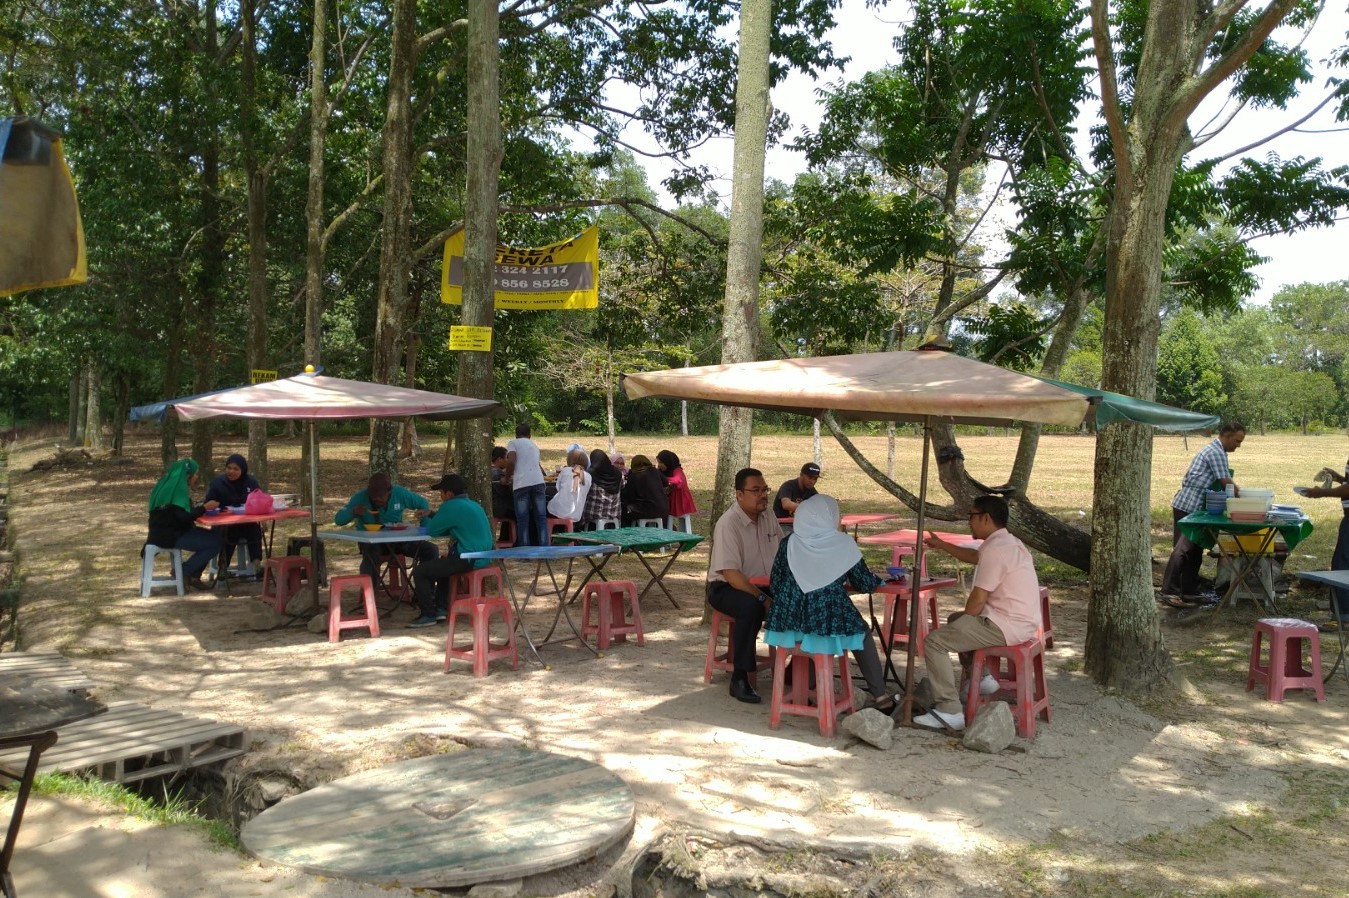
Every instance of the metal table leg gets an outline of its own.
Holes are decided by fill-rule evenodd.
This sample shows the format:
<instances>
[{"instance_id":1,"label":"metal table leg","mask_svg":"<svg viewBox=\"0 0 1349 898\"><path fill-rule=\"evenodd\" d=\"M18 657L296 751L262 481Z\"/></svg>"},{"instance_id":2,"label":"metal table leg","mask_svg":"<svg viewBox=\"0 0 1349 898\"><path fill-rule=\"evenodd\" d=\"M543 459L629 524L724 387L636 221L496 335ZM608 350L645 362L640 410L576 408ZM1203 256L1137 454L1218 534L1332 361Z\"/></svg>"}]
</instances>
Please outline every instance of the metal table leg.
<instances>
[{"instance_id":1,"label":"metal table leg","mask_svg":"<svg viewBox=\"0 0 1349 898\"><path fill-rule=\"evenodd\" d=\"M59 736L55 730L18 736L0 738L0 750L22 747L29 747L29 754L20 782L0 857L0 888L6 898L16 898L16 891L10 871L10 866L27 802L37 770L41 754L57 742Z\"/></svg>"}]
</instances>

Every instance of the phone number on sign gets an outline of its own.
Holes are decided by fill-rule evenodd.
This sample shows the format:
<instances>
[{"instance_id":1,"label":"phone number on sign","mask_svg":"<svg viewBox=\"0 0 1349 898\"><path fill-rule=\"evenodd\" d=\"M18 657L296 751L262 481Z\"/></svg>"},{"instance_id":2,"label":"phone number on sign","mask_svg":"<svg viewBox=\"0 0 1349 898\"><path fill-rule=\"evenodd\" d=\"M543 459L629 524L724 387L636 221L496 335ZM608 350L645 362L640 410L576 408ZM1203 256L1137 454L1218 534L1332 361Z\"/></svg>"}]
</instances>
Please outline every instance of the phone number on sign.
<instances>
[{"instance_id":1,"label":"phone number on sign","mask_svg":"<svg viewBox=\"0 0 1349 898\"><path fill-rule=\"evenodd\" d=\"M575 289L567 278L495 278L495 288L503 290L523 290L544 291L548 290Z\"/></svg>"}]
</instances>

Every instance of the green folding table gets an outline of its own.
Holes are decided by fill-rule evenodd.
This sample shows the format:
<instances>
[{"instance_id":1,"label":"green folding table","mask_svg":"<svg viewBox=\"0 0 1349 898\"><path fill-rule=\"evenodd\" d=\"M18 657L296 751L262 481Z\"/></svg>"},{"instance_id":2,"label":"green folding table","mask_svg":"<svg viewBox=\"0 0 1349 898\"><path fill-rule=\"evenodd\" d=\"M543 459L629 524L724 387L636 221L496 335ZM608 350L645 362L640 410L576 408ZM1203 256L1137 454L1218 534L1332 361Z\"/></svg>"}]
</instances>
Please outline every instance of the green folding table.
<instances>
[{"instance_id":1,"label":"green folding table","mask_svg":"<svg viewBox=\"0 0 1349 898\"><path fill-rule=\"evenodd\" d=\"M676 609L680 607L663 582L663 578L680 554L703 540L703 536L676 530L645 527L627 527L594 531L555 533L554 540L596 545L611 544L618 547L617 555L630 553L638 559L650 575L649 581L639 594L639 600L644 599L653 586L659 587ZM605 580L603 569L614 555L605 555L597 559L589 558L594 574ZM672 545L675 550L667 556L664 566L657 572L647 558L660 557Z\"/></svg>"},{"instance_id":2,"label":"green folding table","mask_svg":"<svg viewBox=\"0 0 1349 898\"><path fill-rule=\"evenodd\" d=\"M1234 521L1225 514L1194 513L1182 518L1177 524L1182 534L1192 542L1205 549L1217 546L1220 553L1235 561L1235 574L1219 605L1224 605L1233 600L1237 587L1254 568L1259 559L1268 552L1276 535L1281 536L1290 551L1313 532L1311 521L1305 517L1297 521L1265 522ZM1268 608L1277 614L1277 608L1272 591L1261 580L1261 585L1265 592ZM1229 534L1239 538L1233 541L1237 548L1234 553L1219 540L1221 534ZM1239 537L1263 532L1263 538L1253 547Z\"/></svg>"}]
</instances>

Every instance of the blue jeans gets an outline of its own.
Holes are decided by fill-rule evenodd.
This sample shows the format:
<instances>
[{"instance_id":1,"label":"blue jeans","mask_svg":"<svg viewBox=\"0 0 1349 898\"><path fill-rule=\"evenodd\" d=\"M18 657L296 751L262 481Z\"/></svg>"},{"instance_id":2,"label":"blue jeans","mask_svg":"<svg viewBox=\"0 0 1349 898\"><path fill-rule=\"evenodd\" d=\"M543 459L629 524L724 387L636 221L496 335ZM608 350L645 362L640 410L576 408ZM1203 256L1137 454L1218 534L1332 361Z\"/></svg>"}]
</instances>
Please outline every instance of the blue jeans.
<instances>
[{"instance_id":1,"label":"blue jeans","mask_svg":"<svg viewBox=\"0 0 1349 898\"><path fill-rule=\"evenodd\" d=\"M189 580L199 578L212 559L217 558L222 546L222 538L215 528L203 528L194 526L178 538L173 548L190 551L194 553L189 557L185 557L182 565L184 578Z\"/></svg>"},{"instance_id":2,"label":"blue jeans","mask_svg":"<svg viewBox=\"0 0 1349 898\"><path fill-rule=\"evenodd\" d=\"M513 494L514 509L517 526L517 545L549 546L547 515L546 485L541 483L536 485L514 489Z\"/></svg>"},{"instance_id":3,"label":"blue jeans","mask_svg":"<svg viewBox=\"0 0 1349 898\"><path fill-rule=\"evenodd\" d=\"M1337 541L1332 557L1331 570L1349 570L1349 514L1346 514L1339 526ZM1331 588L1331 614L1341 623L1349 623L1349 589Z\"/></svg>"}]
</instances>

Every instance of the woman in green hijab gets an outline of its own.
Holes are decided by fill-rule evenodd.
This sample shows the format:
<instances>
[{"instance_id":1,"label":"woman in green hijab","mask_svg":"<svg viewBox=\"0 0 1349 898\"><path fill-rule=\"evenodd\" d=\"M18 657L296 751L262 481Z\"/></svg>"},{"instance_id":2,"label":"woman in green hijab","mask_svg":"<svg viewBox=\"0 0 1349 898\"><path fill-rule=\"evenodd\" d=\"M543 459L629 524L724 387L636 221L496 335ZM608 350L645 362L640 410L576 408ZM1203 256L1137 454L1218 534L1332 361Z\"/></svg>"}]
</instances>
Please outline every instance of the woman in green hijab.
<instances>
[{"instance_id":1,"label":"woman in green hijab","mask_svg":"<svg viewBox=\"0 0 1349 898\"><path fill-rule=\"evenodd\" d=\"M183 561L183 572L186 585L193 589L204 591L210 589L201 580L201 574L212 559L218 555L222 546L221 536L216 529L197 527L196 520L208 511L219 507L219 503L213 500L194 507L191 503L190 491L197 481L198 464L192 459L179 459L171 465L152 490L149 500L149 531L146 542L161 548L174 548L191 551L192 555Z\"/></svg>"}]
</instances>

